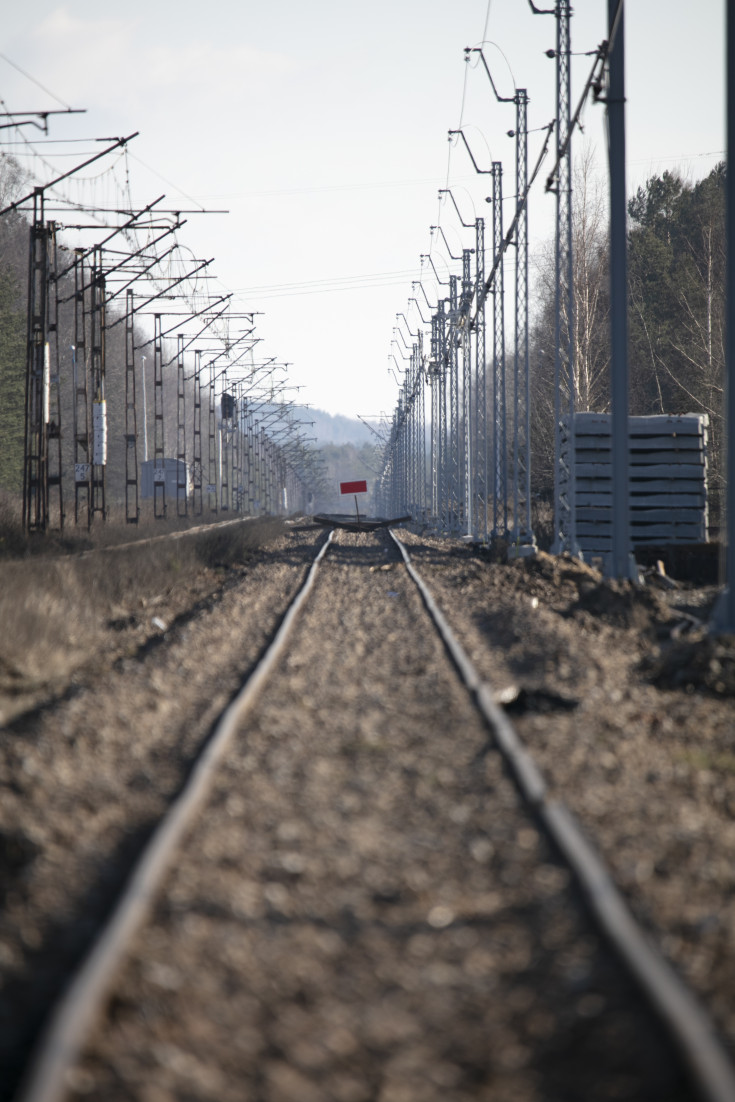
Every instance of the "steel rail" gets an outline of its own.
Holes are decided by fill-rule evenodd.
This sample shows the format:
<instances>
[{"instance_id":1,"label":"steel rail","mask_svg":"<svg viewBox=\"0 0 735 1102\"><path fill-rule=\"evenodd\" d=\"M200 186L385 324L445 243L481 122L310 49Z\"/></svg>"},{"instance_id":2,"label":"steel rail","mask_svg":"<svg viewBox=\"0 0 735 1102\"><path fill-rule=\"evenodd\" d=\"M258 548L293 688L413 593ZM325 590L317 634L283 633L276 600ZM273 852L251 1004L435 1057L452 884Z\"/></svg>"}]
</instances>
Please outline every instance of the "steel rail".
<instances>
[{"instance_id":1,"label":"steel rail","mask_svg":"<svg viewBox=\"0 0 735 1102\"><path fill-rule=\"evenodd\" d=\"M314 560L304 583L287 610L268 648L240 692L224 712L198 758L182 790L170 806L141 854L107 923L56 1007L32 1059L28 1074L16 1102L61 1102L66 1095L68 1075L81 1054L90 1029L99 1012L132 938L148 916L158 889L187 831L191 827L202 804L210 792L216 771L233 738L285 648L298 615L313 587L320 565L334 536L332 529Z\"/></svg>"},{"instance_id":2,"label":"steel rail","mask_svg":"<svg viewBox=\"0 0 735 1102\"><path fill-rule=\"evenodd\" d=\"M604 862L569 809L560 801L551 797L545 781L532 757L523 745L507 715L495 701L491 686L483 681L456 637L425 583L412 564L407 548L389 528L393 539L453 662L479 710L492 732L502 755L510 767L521 792L538 816L556 847L574 874L596 921L680 1049L695 1085L705 1102L733 1102L735 1098L735 1071L707 1013L636 921Z\"/></svg>"}]
</instances>

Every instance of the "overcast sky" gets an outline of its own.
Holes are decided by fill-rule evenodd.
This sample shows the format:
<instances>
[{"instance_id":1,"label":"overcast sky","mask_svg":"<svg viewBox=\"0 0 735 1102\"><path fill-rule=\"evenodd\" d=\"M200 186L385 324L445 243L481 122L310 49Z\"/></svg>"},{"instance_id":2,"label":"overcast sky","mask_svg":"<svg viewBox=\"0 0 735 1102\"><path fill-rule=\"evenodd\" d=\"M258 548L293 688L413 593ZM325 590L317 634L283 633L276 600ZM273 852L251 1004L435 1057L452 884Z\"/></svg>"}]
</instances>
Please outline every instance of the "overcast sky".
<instances>
[{"instance_id":1,"label":"overcast sky","mask_svg":"<svg viewBox=\"0 0 735 1102\"><path fill-rule=\"evenodd\" d=\"M351 416L390 413L398 394L388 361L397 312L406 312L422 254L431 250L440 272L447 256L442 243L432 243L429 226L440 221L454 253L473 243L448 204L439 204L437 189L450 185L466 221L490 214L488 177L476 174L463 147L448 143L447 130L462 125L480 168L503 161L507 222L513 214L513 105L497 105L484 70L464 62L464 47L481 44L501 94L511 95L514 84L529 91L530 162L535 161L543 127L555 116L554 63L543 55L556 42L553 16L533 15L526 0L376 0L366 4L342 0L128 0L123 6L101 5L95 0L36 0L33 5L4 4L0 45L0 94L6 111L42 110L63 105L87 109L86 115L50 118L51 139L91 139L139 132L126 159L115 159L114 172L88 171L66 194L97 206L120 202L119 190L128 176L134 201L143 206L163 192L173 206L225 208L230 214L191 215L179 238L200 258L215 257L216 288L236 292L236 308L258 311L259 355L286 361L302 402ZM631 191L653 173L680 168L692 180L705 175L724 154L724 0L638 0L626 6L628 185ZM578 0L572 22L573 82L579 89L592 63L584 54L606 37L607 0ZM17 155L43 181L100 146L90 141L47 146L46 167L18 144L16 131L0 130L0 147ZM574 150L593 149L606 187L603 107L589 105ZM540 182L530 206L532 254L553 231L553 201ZM22 131L40 149L36 131ZM437 291L423 276L433 302Z\"/></svg>"}]
</instances>

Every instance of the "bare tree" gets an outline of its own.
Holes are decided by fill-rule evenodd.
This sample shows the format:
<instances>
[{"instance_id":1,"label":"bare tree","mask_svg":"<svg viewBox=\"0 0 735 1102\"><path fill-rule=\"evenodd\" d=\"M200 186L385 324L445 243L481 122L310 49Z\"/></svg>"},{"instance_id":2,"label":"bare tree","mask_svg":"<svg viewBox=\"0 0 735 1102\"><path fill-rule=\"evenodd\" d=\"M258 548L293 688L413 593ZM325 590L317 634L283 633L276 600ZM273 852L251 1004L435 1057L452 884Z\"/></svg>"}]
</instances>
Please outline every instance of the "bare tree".
<instances>
[{"instance_id":1,"label":"bare tree","mask_svg":"<svg viewBox=\"0 0 735 1102\"><path fill-rule=\"evenodd\" d=\"M609 406L609 297L607 209L603 188L595 172L593 151L587 146L578 160L574 174L573 239L573 272L575 349L573 363L576 408L604 412ZM554 421L555 261L554 241L549 241L543 246L536 264L536 314L533 325L531 343L532 383L532 437L534 484L538 490L550 490L553 481ZM562 380L565 391L569 382Z\"/></svg>"}]
</instances>

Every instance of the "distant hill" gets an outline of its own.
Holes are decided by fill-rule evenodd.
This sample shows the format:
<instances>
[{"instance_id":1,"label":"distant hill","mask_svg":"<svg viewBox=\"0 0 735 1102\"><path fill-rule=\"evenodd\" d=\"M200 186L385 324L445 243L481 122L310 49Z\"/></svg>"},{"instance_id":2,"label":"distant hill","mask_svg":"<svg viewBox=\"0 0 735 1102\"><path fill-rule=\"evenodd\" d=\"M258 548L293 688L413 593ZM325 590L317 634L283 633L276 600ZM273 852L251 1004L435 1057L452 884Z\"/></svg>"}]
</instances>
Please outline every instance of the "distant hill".
<instances>
[{"instance_id":1,"label":"distant hill","mask_svg":"<svg viewBox=\"0 0 735 1102\"><path fill-rule=\"evenodd\" d=\"M301 428L305 437L316 437L315 441L309 441L309 446L315 449L323 465L326 485L313 505L313 511L329 512L352 511L354 499L341 497L339 487L340 482L366 479L369 493L361 498L362 506L370 511L375 481L381 465L383 446L381 440L370 428L370 423L379 434L382 430L379 422L367 420L368 425L358 419L313 408L296 406L293 411L293 420L302 422Z\"/></svg>"},{"instance_id":2,"label":"distant hill","mask_svg":"<svg viewBox=\"0 0 735 1102\"><path fill-rule=\"evenodd\" d=\"M304 407L296 407L294 412L296 419L314 423L313 427L305 426L305 433L316 436L316 447L327 444L352 444L357 445L378 443L376 437L362 421L340 414L335 415L322 410ZM378 429L378 424L370 421Z\"/></svg>"}]
</instances>

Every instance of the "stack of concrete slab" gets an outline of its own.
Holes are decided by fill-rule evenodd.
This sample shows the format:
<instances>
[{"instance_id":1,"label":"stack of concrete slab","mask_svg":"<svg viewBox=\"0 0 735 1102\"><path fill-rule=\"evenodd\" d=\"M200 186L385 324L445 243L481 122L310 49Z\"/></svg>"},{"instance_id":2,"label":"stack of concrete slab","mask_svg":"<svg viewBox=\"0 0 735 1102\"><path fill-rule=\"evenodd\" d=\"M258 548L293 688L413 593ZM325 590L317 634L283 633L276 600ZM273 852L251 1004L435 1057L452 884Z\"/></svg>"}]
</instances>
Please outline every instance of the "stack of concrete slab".
<instances>
[{"instance_id":1,"label":"stack of concrete slab","mask_svg":"<svg viewBox=\"0 0 735 1102\"><path fill-rule=\"evenodd\" d=\"M708 537L707 458L708 414L686 414L677 416L659 415L628 418L629 456L629 490L632 546L705 543ZM580 412L575 415L575 492L577 541L582 552L603 553L612 549L611 419L609 414Z\"/></svg>"}]
</instances>

